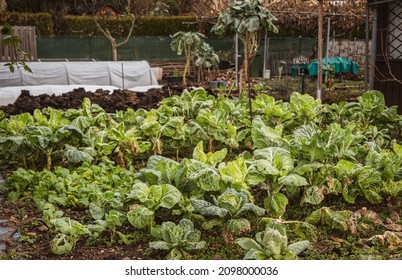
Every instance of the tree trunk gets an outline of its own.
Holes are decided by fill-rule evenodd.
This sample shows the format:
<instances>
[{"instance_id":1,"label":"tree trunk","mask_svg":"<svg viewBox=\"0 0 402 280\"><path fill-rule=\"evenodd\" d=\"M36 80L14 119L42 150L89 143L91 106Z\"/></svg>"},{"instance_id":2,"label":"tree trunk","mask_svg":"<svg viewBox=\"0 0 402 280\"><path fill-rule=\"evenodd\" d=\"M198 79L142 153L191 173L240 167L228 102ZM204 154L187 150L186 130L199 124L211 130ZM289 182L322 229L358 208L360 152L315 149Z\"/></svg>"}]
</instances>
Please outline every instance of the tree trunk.
<instances>
[{"instance_id":1,"label":"tree trunk","mask_svg":"<svg viewBox=\"0 0 402 280\"><path fill-rule=\"evenodd\" d=\"M112 50L112 59L113 61L117 61L117 46L114 40L111 42Z\"/></svg>"},{"instance_id":2,"label":"tree trunk","mask_svg":"<svg viewBox=\"0 0 402 280\"><path fill-rule=\"evenodd\" d=\"M134 28L135 22L135 17L130 12L130 1L128 1L127 12L128 15L131 19L131 26L129 31L127 35L124 40L119 43L118 44L107 26L103 27L102 27L98 21L97 16L94 16L93 19L96 26L101 32L109 41L111 43L112 51L112 57L113 61L117 61L117 48L127 43L130 38Z\"/></svg>"}]
</instances>

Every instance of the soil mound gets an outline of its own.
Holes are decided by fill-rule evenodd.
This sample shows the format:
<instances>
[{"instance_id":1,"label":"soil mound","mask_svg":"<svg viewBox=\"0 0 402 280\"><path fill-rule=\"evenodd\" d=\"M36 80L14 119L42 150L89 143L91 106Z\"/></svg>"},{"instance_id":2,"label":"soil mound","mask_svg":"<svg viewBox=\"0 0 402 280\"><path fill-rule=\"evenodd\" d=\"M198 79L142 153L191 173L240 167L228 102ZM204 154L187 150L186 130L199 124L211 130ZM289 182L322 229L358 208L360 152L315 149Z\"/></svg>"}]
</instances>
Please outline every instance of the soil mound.
<instances>
[{"instance_id":1,"label":"soil mound","mask_svg":"<svg viewBox=\"0 0 402 280\"><path fill-rule=\"evenodd\" d=\"M107 90L100 89L94 92L87 91L83 88L79 88L75 89L71 92L65 93L61 95L54 95L43 94L36 96L32 96L29 91L23 90L17 100L12 104L5 106L0 106L0 110L1 110L10 115L20 114L26 112L32 113L36 109L41 109L49 107L62 110L66 110L72 108L76 109L81 108L81 105L84 98L90 99L92 103L101 106L106 112L111 113L115 112L118 110L125 110L129 108L136 109L142 108L148 110L157 107L159 102L163 99L170 96L181 94L183 88L178 86L169 87L165 86L159 89L151 89L146 92L136 92L124 89L115 90L111 93Z\"/></svg>"}]
</instances>

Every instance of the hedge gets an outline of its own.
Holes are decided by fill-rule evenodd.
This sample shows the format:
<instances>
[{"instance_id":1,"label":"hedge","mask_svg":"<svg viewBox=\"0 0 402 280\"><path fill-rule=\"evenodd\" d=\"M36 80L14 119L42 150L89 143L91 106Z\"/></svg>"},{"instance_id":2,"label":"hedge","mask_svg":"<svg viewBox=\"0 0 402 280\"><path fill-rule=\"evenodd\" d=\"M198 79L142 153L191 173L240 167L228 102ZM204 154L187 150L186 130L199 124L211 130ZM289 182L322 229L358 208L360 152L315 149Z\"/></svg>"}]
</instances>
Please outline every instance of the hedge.
<instances>
[{"instance_id":1,"label":"hedge","mask_svg":"<svg viewBox=\"0 0 402 280\"><path fill-rule=\"evenodd\" d=\"M36 26L38 36L70 35L89 36L97 36L102 34L95 25L92 16L80 16L56 14L38 13L12 13L10 19L11 25L22 26L27 25ZM147 16L136 20L133 36L168 36L180 31L197 31L197 25L193 24L196 20L196 16L172 16L168 17L162 16L155 17ZM110 20L106 23L113 34L118 37L125 36L128 32L131 25L131 19L127 17L118 17L120 18Z\"/></svg>"},{"instance_id":2,"label":"hedge","mask_svg":"<svg viewBox=\"0 0 402 280\"><path fill-rule=\"evenodd\" d=\"M53 28L53 23L51 14L47 13L11 13L9 20L10 24L16 26L36 26L36 35L41 36L54 35Z\"/></svg>"},{"instance_id":3,"label":"hedge","mask_svg":"<svg viewBox=\"0 0 402 280\"><path fill-rule=\"evenodd\" d=\"M11 13L11 25L31 25L36 26L37 36L56 36L60 35L71 36L103 36L101 32L95 26L92 16L83 16L65 15L61 13ZM135 27L132 36L168 36L180 31L199 31L210 37L215 37L210 32L213 23L204 23L202 29L198 30L199 26L195 24L197 20L197 16L144 16L136 20ZM123 37L127 35L131 24L130 18L124 17L121 17L108 21L108 26L115 37ZM299 36L308 37L312 34L305 34L299 30L290 30L284 29L279 26L279 34L275 34L275 37L297 37ZM364 26L361 26L351 31L345 33L344 37L354 38L352 37L365 38ZM226 34L230 37L230 32Z\"/></svg>"},{"instance_id":4,"label":"hedge","mask_svg":"<svg viewBox=\"0 0 402 280\"><path fill-rule=\"evenodd\" d=\"M195 16L181 16L169 17L165 16L157 17L148 16L146 17L142 17L136 26L135 31L136 36L161 36L172 35L179 31L197 31L197 25L188 23L193 23L197 20Z\"/></svg>"}]
</instances>

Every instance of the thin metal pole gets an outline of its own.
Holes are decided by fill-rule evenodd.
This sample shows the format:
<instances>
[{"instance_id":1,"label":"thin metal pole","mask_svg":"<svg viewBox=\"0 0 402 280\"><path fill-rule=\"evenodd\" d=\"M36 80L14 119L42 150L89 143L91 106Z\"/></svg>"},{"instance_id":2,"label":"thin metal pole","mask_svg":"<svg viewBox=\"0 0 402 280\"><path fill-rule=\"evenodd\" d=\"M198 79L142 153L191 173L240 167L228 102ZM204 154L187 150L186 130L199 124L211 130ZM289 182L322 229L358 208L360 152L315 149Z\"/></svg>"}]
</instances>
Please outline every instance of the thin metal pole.
<instances>
[{"instance_id":1,"label":"thin metal pole","mask_svg":"<svg viewBox=\"0 0 402 280\"><path fill-rule=\"evenodd\" d=\"M267 65L269 61L269 51L270 43L270 39L268 36L267 41ZM267 66L269 67L268 64Z\"/></svg>"},{"instance_id":2,"label":"thin metal pole","mask_svg":"<svg viewBox=\"0 0 402 280\"><path fill-rule=\"evenodd\" d=\"M328 69L328 57L329 49L329 45L330 35L329 37L330 31L330 17L328 17L327 26L327 30L326 47L326 68ZM328 71L327 69L325 72L325 82L327 82L328 78Z\"/></svg>"},{"instance_id":3,"label":"thin metal pole","mask_svg":"<svg viewBox=\"0 0 402 280\"><path fill-rule=\"evenodd\" d=\"M317 99L321 99L322 78L322 53L323 37L322 39L323 31L323 16L324 12L323 5L323 0L319 0L319 8L318 29L318 48L317 52L318 58L318 62L317 83Z\"/></svg>"},{"instance_id":4,"label":"thin metal pole","mask_svg":"<svg viewBox=\"0 0 402 280\"><path fill-rule=\"evenodd\" d=\"M301 90L301 78L302 80L301 73L301 68L302 62L300 60L301 60L302 52L302 36L299 36L299 60L298 64L299 63L297 70L298 80L298 91L300 94Z\"/></svg>"},{"instance_id":5,"label":"thin metal pole","mask_svg":"<svg viewBox=\"0 0 402 280\"><path fill-rule=\"evenodd\" d=\"M122 75L122 89L126 88L125 87L124 80L124 68L123 63L121 63Z\"/></svg>"},{"instance_id":6,"label":"thin metal pole","mask_svg":"<svg viewBox=\"0 0 402 280\"><path fill-rule=\"evenodd\" d=\"M263 72L266 68L266 64L267 50L267 32L265 32L264 41L264 48L263 63Z\"/></svg>"},{"instance_id":7,"label":"thin metal pole","mask_svg":"<svg viewBox=\"0 0 402 280\"><path fill-rule=\"evenodd\" d=\"M302 54L302 36L299 36L299 56L303 55Z\"/></svg>"},{"instance_id":8,"label":"thin metal pole","mask_svg":"<svg viewBox=\"0 0 402 280\"><path fill-rule=\"evenodd\" d=\"M365 91L367 91L369 86L368 84L369 82L369 7L367 3L366 8L366 9L365 30L365 62L364 81L364 87Z\"/></svg>"},{"instance_id":9,"label":"thin metal pole","mask_svg":"<svg viewBox=\"0 0 402 280\"><path fill-rule=\"evenodd\" d=\"M335 37L336 33L334 29L333 32L333 38L332 53L332 57L334 57L335 53L335 46L336 42Z\"/></svg>"},{"instance_id":10,"label":"thin metal pole","mask_svg":"<svg viewBox=\"0 0 402 280\"><path fill-rule=\"evenodd\" d=\"M372 37L371 51L370 68L369 85L369 89L373 89L374 85L375 68L376 54L377 50L376 46L377 38L377 29L378 13L377 6L373 6L373 18Z\"/></svg>"},{"instance_id":11,"label":"thin metal pole","mask_svg":"<svg viewBox=\"0 0 402 280\"><path fill-rule=\"evenodd\" d=\"M235 39L235 85L238 89L239 84L238 77L239 73L238 68L239 50L238 49L238 36L236 33L234 41Z\"/></svg>"}]
</instances>

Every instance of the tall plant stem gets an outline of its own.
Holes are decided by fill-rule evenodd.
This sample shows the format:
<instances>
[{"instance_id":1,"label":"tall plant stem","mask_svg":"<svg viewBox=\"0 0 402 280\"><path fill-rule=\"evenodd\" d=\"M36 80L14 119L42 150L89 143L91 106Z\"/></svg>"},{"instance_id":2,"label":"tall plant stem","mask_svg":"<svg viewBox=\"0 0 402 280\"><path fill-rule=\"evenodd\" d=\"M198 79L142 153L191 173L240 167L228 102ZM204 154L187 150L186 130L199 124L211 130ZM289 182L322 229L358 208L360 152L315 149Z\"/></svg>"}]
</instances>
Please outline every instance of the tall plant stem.
<instances>
[{"instance_id":1,"label":"tall plant stem","mask_svg":"<svg viewBox=\"0 0 402 280\"><path fill-rule=\"evenodd\" d=\"M52 159L51 157L52 153L51 149L49 152L47 149L46 153L47 159L47 168L50 172L52 165Z\"/></svg>"},{"instance_id":2,"label":"tall plant stem","mask_svg":"<svg viewBox=\"0 0 402 280\"><path fill-rule=\"evenodd\" d=\"M249 107L249 111L250 127L250 135L252 135L252 126L253 120L252 105L251 88L251 79L249 75L248 80L248 91Z\"/></svg>"},{"instance_id":3,"label":"tall plant stem","mask_svg":"<svg viewBox=\"0 0 402 280\"><path fill-rule=\"evenodd\" d=\"M253 118L252 108L252 104L251 89L251 79L249 75L248 78L248 90L249 106L249 110L250 126L250 130L251 130Z\"/></svg>"},{"instance_id":4,"label":"tall plant stem","mask_svg":"<svg viewBox=\"0 0 402 280\"><path fill-rule=\"evenodd\" d=\"M190 63L190 56L188 55L187 54L185 66L183 73L183 85L186 86L186 76L189 69Z\"/></svg>"}]
</instances>

